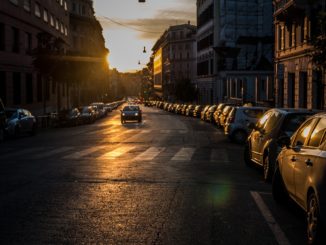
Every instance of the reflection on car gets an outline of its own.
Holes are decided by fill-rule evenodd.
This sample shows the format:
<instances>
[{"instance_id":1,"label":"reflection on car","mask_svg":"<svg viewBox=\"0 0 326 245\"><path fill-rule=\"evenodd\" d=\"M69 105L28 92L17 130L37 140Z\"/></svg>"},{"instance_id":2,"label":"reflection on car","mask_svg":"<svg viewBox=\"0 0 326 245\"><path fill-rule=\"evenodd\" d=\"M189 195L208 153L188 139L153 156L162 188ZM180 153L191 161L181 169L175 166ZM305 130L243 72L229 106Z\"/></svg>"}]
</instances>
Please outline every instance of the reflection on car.
<instances>
[{"instance_id":1,"label":"reflection on car","mask_svg":"<svg viewBox=\"0 0 326 245\"><path fill-rule=\"evenodd\" d=\"M139 106L133 105L128 105L130 106L125 106L121 111L121 122L122 124L126 122L128 120L138 120L136 121L141 122L142 120L142 112Z\"/></svg>"},{"instance_id":2,"label":"reflection on car","mask_svg":"<svg viewBox=\"0 0 326 245\"><path fill-rule=\"evenodd\" d=\"M322 233L325 229L326 215L326 112L313 116L303 123L301 127L294 133L291 139L287 136L285 136L279 140L284 147L278 157L276 164L276 170L273 179L273 196L276 201L284 201L288 196L292 199L301 207L306 211L307 217L307 235L309 244L314 244L320 241Z\"/></svg>"},{"instance_id":3,"label":"reflection on car","mask_svg":"<svg viewBox=\"0 0 326 245\"><path fill-rule=\"evenodd\" d=\"M13 108L7 108L6 107L5 112L7 119L6 128L6 132L9 136L13 136L17 137L21 135L20 134L24 133L28 133L33 136L36 132L37 126L35 117L28 110L17 108L19 109Z\"/></svg>"}]
</instances>

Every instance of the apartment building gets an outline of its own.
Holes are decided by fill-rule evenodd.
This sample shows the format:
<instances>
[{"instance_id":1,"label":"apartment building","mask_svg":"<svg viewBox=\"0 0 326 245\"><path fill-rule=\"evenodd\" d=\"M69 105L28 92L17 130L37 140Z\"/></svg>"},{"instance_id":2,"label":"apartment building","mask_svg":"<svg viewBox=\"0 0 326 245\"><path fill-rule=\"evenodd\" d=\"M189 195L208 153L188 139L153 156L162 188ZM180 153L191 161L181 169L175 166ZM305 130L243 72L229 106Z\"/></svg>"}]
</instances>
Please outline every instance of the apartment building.
<instances>
[{"instance_id":1,"label":"apartment building","mask_svg":"<svg viewBox=\"0 0 326 245\"><path fill-rule=\"evenodd\" d=\"M197 52L198 74L197 81L201 96L201 103L215 103L225 101L244 102L269 103L273 98L273 19L272 2L268 0L230 0L226 1L220 0L197 0L197 20L198 24L197 39Z\"/></svg>"},{"instance_id":2,"label":"apartment building","mask_svg":"<svg viewBox=\"0 0 326 245\"><path fill-rule=\"evenodd\" d=\"M68 44L69 26L68 4L66 0L1 0L0 9L0 96L7 107L14 106L19 106L30 110L36 115L38 115L58 110L56 109L69 106L67 87L63 84L53 81L45 79L33 66L33 52L38 46L39 39L37 38L39 33L46 33L56 38L60 38L66 45Z\"/></svg>"},{"instance_id":3,"label":"apartment building","mask_svg":"<svg viewBox=\"0 0 326 245\"><path fill-rule=\"evenodd\" d=\"M162 92L162 96L165 100L172 101L176 101L175 91L177 83L183 80L188 80L193 84L195 84L197 71L196 62L196 26L192 25L189 22L186 24L171 26L167 29L155 44L152 49L154 56L154 87Z\"/></svg>"},{"instance_id":4,"label":"apartment building","mask_svg":"<svg viewBox=\"0 0 326 245\"><path fill-rule=\"evenodd\" d=\"M275 35L275 79L276 105L280 107L288 107L318 109L325 109L326 92L325 85L326 87L325 75L314 63L312 59L312 39L322 34L318 22L318 12L325 9L325 0L311 2L307 0L302 1L288 0L273 0L275 9L274 13Z\"/></svg>"}]
</instances>

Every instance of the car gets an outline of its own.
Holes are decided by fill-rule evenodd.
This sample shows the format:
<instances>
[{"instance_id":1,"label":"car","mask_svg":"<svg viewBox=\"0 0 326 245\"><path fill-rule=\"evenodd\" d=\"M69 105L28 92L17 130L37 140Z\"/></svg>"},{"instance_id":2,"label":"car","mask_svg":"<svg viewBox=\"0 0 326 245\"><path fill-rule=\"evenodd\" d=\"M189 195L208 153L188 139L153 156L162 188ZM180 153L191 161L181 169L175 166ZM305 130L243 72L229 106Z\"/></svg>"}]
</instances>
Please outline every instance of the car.
<instances>
[{"instance_id":1,"label":"car","mask_svg":"<svg viewBox=\"0 0 326 245\"><path fill-rule=\"evenodd\" d=\"M195 105L189 105L186 110L186 111L185 115L188 116L192 116L195 108Z\"/></svg>"},{"instance_id":2,"label":"car","mask_svg":"<svg viewBox=\"0 0 326 245\"><path fill-rule=\"evenodd\" d=\"M99 114L100 119L101 118L105 116L107 116L107 110L105 108L105 104L102 102L95 102L90 105L92 106L96 106L97 109L95 110L98 110Z\"/></svg>"},{"instance_id":3,"label":"car","mask_svg":"<svg viewBox=\"0 0 326 245\"><path fill-rule=\"evenodd\" d=\"M198 118L200 118L201 114L201 110L202 111L204 107L201 105L197 105L194 110L193 113L193 117Z\"/></svg>"},{"instance_id":4,"label":"car","mask_svg":"<svg viewBox=\"0 0 326 245\"><path fill-rule=\"evenodd\" d=\"M73 109L63 110L58 113L58 125L63 127L66 126L76 126L80 124L81 124L82 120L81 118L81 114L77 108L71 108Z\"/></svg>"},{"instance_id":5,"label":"car","mask_svg":"<svg viewBox=\"0 0 326 245\"><path fill-rule=\"evenodd\" d=\"M275 164L277 155L281 151L281 147L278 143L278 139L286 134L290 138L301 124L310 116L316 113L315 111L305 109L283 108L273 108L264 113L256 125L252 123L248 125L252 130L245 144L244 153L244 160L247 165L257 164L259 166L263 167L263 179L266 181L270 181L275 169Z\"/></svg>"},{"instance_id":6,"label":"car","mask_svg":"<svg viewBox=\"0 0 326 245\"><path fill-rule=\"evenodd\" d=\"M212 105L212 107L211 105L207 111L206 110L205 117L205 121L210 122L212 123L213 121L213 117L215 110L216 112L217 105Z\"/></svg>"},{"instance_id":7,"label":"car","mask_svg":"<svg viewBox=\"0 0 326 245\"><path fill-rule=\"evenodd\" d=\"M83 106L85 107L80 107L79 110L81 113L81 119L83 123L94 123L96 119L96 117L97 117L95 112L92 106Z\"/></svg>"},{"instance_id":8,"label":"car","mask_svg":"<svg viewBox=\"0 0 326 245\"><path fill-rule=\"evenodd\" d=\"M122 125L124 123L128 120L137 120L139 123L142 122L142 112L139 106L135 105L127 105L129 106L125 106L121 111L121 121Z\"/></svg>"},{"instance_id":9,"label":"car","mask_svg":"<svg viewBox=\"0 0 326 245\"><path fill-rule=\"evenodd\" d=\"M5 135L5 130L6 122L7 118L6 120L5 108L2 102L2 100L0 97L0 142L4 141Z\"/></svg>"},{"instance_id":10,"label":"car","mask_svg":"<svg viewBox=\"0 0 326 245\"><path fill-rule=\"evenodd\" d=\"M248 136L251 131L248 126L249 123L253 123L256 124L260 117L270 108L266 107L246 107L236 106L238 107L233 107L228 115L224 128L224 132L226 136L227 135L230 140L235 142L239 144L244 144Z\"/></svg>"},{"instance_id":11,"label":"car","mask_svg":"<svg viewBox=\"0 0 326 245\"><path fill-rule=\"evenodd\" d=\"M287 135L279 140L281 145L285 146L277 157L275 173L273 177L272 188L272 192L274 199L278 202L283 202L290 197L295 202L306 212L308 244L326 244L320 241L326 237L324 233L326 223L326 112L315 115L306 120L294 134L291 138Z\"/></svg>"},{"instance_id":12,"label":"car","mask_svg":"<svg viewBox=\"0 0 326 245\"><path fill-rule=\"evenodd\" d=\"M186 115L186 110L189 105L185 104L184 104L181 109L181 115Z\"/></svg>"},{"instance_id":13,"label":"car","mask_svg":"<svg viewBox=\"0 0 326 245\"><path fill-rule=\"evenodd\" d=\"M5 108L5 112L7 120L6 125L6 130L5 128L6 133L10 136L18 137L22 134L25 133L29 133L30 135L34 135L36 134L37 126L36 118L31 114L31 112L25 109L19 108Z\"/></svg>"},{"instance_id":14,"label":"car","mask_svg":"<svg viewBox=\"0 0 326 245\"><path fill-rule=\"evenodd\" d=\"M220 116L223 111L223 108L224 110L225 106L230 105L234 105L230 103L222 103L218 104L218 105L213 115L215 123L218 126L216 127L221 127L219 119Z\"/></svg>"},{"instance_id":15,"label":"car","mask_svg":"<svg viewBox=\"0 0 326 245\"><path fill-rule=\"evenodd\" d=\"M205 115L206 111L210 108L210 105L206 105L202 111L201 110L201 114L200 118L201 120L205 120Z\"/></svg>"},{"instance_id":16,"label":"car","mask_svg":"<svg viewBox=\"0 0 326 245\"><path fill-rule=\"evenodd\" d=\"M227 118L229 114L234 106L235 105L226 105L222 111L223 112L219 115L219 119L218 119L220 127L222 127L224 130L224 128L226 121Z\"/></svg>"}]
</instances>

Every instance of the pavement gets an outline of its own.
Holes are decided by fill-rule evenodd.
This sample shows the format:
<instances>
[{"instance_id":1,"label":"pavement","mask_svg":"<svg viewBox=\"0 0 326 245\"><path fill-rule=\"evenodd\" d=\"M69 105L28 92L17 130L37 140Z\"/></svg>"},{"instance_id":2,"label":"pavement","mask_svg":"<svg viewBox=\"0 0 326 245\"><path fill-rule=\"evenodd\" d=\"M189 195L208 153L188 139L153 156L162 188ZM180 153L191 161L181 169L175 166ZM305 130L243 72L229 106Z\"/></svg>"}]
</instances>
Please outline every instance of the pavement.
<instances>
[{"instance_id":1,"label":"pavement","mask_svg":"<svg viewBox=\"0 0 326 245\"><path fill-rule=\"evenodd\" d=\"M274 202L271 193L271 184L263 182L261 169L247 167L243 161L243 146L231 143L218 128L197 119L176 115L154 108L143 107L143 123L131 122L121 125L119 111L114 111L105 118L93 124L76 127L45 130L33 137L23 137L5 142L0 145L0 244L300 244L306 244L305 231L305 214L294 205L282 206Z\"/></svg>"}]
</instances>

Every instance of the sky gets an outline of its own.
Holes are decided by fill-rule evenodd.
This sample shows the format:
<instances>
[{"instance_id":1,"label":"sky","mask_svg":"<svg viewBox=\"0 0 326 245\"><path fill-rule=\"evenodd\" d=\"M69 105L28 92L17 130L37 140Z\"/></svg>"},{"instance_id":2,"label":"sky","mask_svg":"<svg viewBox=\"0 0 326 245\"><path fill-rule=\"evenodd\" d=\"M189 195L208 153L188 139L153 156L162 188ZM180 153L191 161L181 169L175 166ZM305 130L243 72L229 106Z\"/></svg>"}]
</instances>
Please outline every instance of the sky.
<instances>
[{"instance_id":1,"label":"sky","mask_svg":"<svg viewBox=\"0 0 326 245\"><path fill-rule=\"evenodd\" d=\"M172 25L183 24L189 21L195 25L196 23L196 0L148 0L144 3L138 3L138 0L94 0L94 8L96 17L100 22L103 28L103 33L107 47L110 51L109 58L110 68L116 68L121 72L130 72L142 69L149 61L149 58L152 52L151 50L154 44L168 27ZM142 53L145 45L146 53Z\"/></svg>"}]
</instances>

